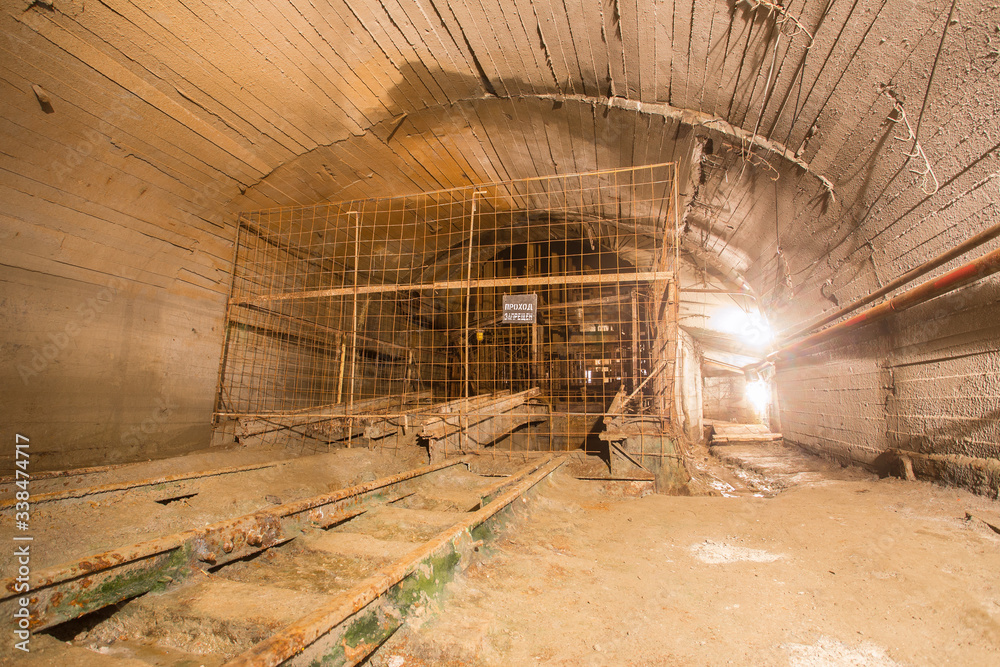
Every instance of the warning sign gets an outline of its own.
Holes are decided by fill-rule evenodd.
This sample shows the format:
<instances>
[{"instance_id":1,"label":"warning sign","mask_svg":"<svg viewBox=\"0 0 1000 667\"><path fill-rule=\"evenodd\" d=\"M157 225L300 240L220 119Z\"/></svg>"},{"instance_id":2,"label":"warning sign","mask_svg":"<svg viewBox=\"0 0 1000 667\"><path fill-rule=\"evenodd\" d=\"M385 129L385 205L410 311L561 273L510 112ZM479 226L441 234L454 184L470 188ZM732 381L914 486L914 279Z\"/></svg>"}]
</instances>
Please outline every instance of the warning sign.
<instances>
[{"instance_id":1,"label":"warning sign","mask_svg":"<svg viewBox=\"0 0 1000 667\"><path fill-rule=\"evenodd\" d=\"M534 324L536 322L537 300L537 294L517 295L508 295L504 294L502 301L503 308L502 319L502 323Z\"/></svg>"}]
</instances>

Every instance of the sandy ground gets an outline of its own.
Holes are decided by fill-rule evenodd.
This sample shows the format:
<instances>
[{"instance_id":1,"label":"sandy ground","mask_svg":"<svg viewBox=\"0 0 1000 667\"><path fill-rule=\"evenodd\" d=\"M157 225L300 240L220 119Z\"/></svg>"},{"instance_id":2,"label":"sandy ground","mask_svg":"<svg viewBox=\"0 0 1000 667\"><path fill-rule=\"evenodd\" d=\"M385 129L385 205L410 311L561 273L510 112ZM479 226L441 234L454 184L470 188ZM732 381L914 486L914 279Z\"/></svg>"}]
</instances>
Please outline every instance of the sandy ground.
<instances>
[{"instance_id":1,"label":"sandy ground","mask_svg":"<svg viewBox=\"0 0 1000 667\"><path fill-rule=\"evenodd\" d=\"M373 667L432 665L1000 665L1000 538L980 516L997 525L998 504L965 492L924 483L883 480L822 462L791 447L778 444L714 449L731 463L726 469L705 453L696 475L721 495L693 497L647 496L633 501L611 498L597 484L558 474L538 496L528 521L520 523L497 544L490 559L475 565L456 579L439 611L396 633L369 661Z\"/></svg>"},{"instance_id":2,"label":"sandy ground","mask_svg":"<svg viewBox=\"0 0 1000 667\"><path fill-rule=\"evenodd\" d=\"M573 461L539 489L526 519L516 520L483 560L458 577L432 611L398 632L369 661L371 667L455 665L998 665L1000 654L1000 504L956 489L876 477L822 461L788 445L769 444L719 446L696 455L692 488L712 495L622 497L649 487L575 479L583 462ZM196 482L193 497L161 506L155 495L177 493L173 488L99 496L40 508L32 520L39 537L40 564L52 564L100 547L124 544L138 532L158 534L243 513L271 504L338 488L422 464L417 453L405 460L367 450L339 450L327 454L285 459L281 466ZM142 465L92 476L91 484L143 477L158 471ZM72 651L79 664L137 664L132 660L79 648ZM47 648L63 662L68 654L55 638L41 635L36 664L45 664ZM266 453L249 450L223 458L230 466L266 460ZM186 462L196 471L222 462L204 455ZM142 656L152 664L174 664L177 655Z\"/></svg>"}]
</instances>

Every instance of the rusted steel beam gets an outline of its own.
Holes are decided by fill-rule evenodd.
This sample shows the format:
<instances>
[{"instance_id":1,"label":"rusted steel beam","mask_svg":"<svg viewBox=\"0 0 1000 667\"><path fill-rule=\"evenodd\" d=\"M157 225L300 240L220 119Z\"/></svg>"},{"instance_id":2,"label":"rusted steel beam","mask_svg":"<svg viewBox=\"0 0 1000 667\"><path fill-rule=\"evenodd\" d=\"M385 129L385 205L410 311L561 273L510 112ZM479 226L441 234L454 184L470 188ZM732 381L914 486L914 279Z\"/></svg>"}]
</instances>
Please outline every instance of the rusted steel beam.
<instances>
[{"instance_id":1,"label":"rusted steel beam","mask_svg":"<svg viewBox=\"0 0 1000 667\"><path fill-rule=\"evenodd\" d=\"M4 596L0 601L0 614L11 620L20 597L30 597L31 629L40 630L163 586L186 576L196 567L211 567L236 560L291 540L309 526L328 526L366 511L368 507L383 501L390 502L389 492L401 483L442 469L467 462L466 458L456 458L334 492L292 502L204 527L151 540L121 549L98 554L32 573L30 592L17 592L17 580L13 576L0 582Z\"/></svg>"},{"instance_id":2,"label":"rusted steel beam","mask_svg":"<svg viewBox=\"0 0 1000 667\"><path fill-rule=\"evenodd\" d=\"M523 404L530 398L539 395L540 390L536 387L514 395L476 405L470 405L467 411L461 411L454 414L431 417L425 420L421 429L421 435L428 438L438 439L463 430L478 423L488 420Z\"/></svg>"},{"instance_id":3,"label":"rusted steel beam","mask_svg":"<svg viewBox=\"0 0 1000 667\"><path fill-rule=\"evenodd\" d=\"M964 265L901 293L848 319L827 328L784 345L767 356L768 361L790 361L797 354L818 344L883 318L894 312L899 312L920 304L991 275L1000 272L1000 249L996 249ZM751 367L760 365L752 363Z\"/></svg>"},{"instance_id":4,"label":"rusted steel beam","mask_svg":"<svg viewBox=\"0 0 1000 667\"><path fill-rule=\"evenodd\" d=\"M371 439L380 439L398 433L401 428L408 430L413 427L418 428L428 419L433 417L440 413L450 413L454 410L470 409L491 400L510 395L509 390L503 390L496 393L460 399L438 404L415 406L413 409L388 415L380 420L373 420L370 425L365 427L365 436Z\"/></svg>"},{"instance_id":5,"label":"rusted steel beam","mask_svg":"<svg viewBox=\"0 0 1000 667\"><path fill-rule=\"evenodd\" d=\"M431 461L443 460L450 453L460 453L474 452L525 424L535 422L545 421L549 417L537 413L532 406L524 406L527 400L538 393L538 389L534 388L517 395L481 405L468 412L445 416L441 416L434 420L425 421L419 435L427 439Z\"/></svg>"},{"instance_id":6,"label":"rusted steel beam","mask_svg":"<svg viewBox=\"0 0 1000 667\"><path fill-rule=\"evenodd\" d=\"M432 398L431 392L426 391L398 396L381 397L356 402L351 410L345 402L281 413L263 413L257 414L235 413L216 413L220 416L239 416L242 435L249 436L271 431L296 427L338 423L343 422L345 431L347 421L363 418L377 418L398 413L411 403L421 407L420 402Z\"/></svg>"},{"instance_id":7,"label":"rusted steel beam","mask_svg":"<svg viewBox=\"0 0 1000 667\"><path fill-rule=\"evenodd\" d=\"M473 397L461 398L432 406L435 413L448 414L467 412L471 407L512 395L508 389L492 393L479 395Z\"/></svg>"},{"instance_id":8,"label":"rusted steel beam","mask_svg":"<svg viewBox=\"0 0 1000 667\"><path fill-rule=\"evenodd\" d=\"M446 280L425 283L366 285L274 293L251 296L232 297L229 304L236 305L258 304L278 301L376 293L466 289L469 283L465 280ZM474 288L490 287L501 287L508 288L521 286L570 285L591 284L644 283L675 280L675 273L668 271L648 271L644 272L583 275L510 277L494 279L479 279L471 282Z\"/></svg>"},{"instance_id":9,"label":"rusted steel beam","mask_svg":"<svg viewBox=\"0 0 1000 667\"><path fill-rule=\"evenodd\" d=\"M813 331L880 298L960 256L1000 236L1000 224L999 222L930 260L906 272L882 287L859 299L828 314L822 315L807 324L795 327L781 334L781 343L792 341L797 337Z\"/></svg>"},{"instance_id":10,"label":"rusted steel beam","mask_svg":"<svg viewBox=\"0 0 1000 667\"><path fill-rule=\"evenodd\" d=\"M487 524L526 492L562 465L566 457L548 460L539 468L530 466L518 472L512 487L480 510L468 514L464 519L386 568L377 573L227 663L225 667L264 667L289 662L293 664L356 664L377 647L380 640L400 626L412 606L422 596L419 588L400 592L400 588L410 576L420 578L421 571L429 572L435 582L449 575L461 563L463 554L473 550L481 540L489 536ZM393 591L397 593L391 601L382 597Z\"/></svg>"},{"instance_id":11,"label":"rusted steel beam","mask_svg":"<svg viewBox=\"0 0 1000 667\"><path fill-rule=\"evenodd\" d=\"M31 502L35 505L42 503L126 490L146 486L151 486L189 480L225 475L270 468L286 464L291 461L283 461L261 464L224 468L198 472L186 473L132 481L39 494L31 495ZM11 498L0 501L0 511L15 504L15 499Z\"/></svg>"},{"instance_id":12,"label":"rusted steel beam","mask_svg":"<svg viewBox=\"0 0 1000 667\"><path fill-rule=\"evenodd\" d=\"M548 454L538 458L530 463L519 471L508 477L501 478L496 482L488 487L479 491L480 499L480 506L476 509L481 509L487 505L505 490L518 483L524 474L529 474L534 472L553 459L553 454Z\"/></svg>"},{"instance_id":13,"label":"rusted steel beam","mask_svg":"<svg viewBox=\"0 0 1000 667\"><path fill-rule=\"evenodd\" d=\"M441 404L415 406L412 410L388 415L383 418L366 422L364 435L371 440L381 440L393 436L398 436L400 431L407 432L418 430L428 420L432 419L439 413L451 413L452 410L467 411L488 403L499 398L511 395L507 389L497 393L459 399Z\"/></svg>"}]
</instances>

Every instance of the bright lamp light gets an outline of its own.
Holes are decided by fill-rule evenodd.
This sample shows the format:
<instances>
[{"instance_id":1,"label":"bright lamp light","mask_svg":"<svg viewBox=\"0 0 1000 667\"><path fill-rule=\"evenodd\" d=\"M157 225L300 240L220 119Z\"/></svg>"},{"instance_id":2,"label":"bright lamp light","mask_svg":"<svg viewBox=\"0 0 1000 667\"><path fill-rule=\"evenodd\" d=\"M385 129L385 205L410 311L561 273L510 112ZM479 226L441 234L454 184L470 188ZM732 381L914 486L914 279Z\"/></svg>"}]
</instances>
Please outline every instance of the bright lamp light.
<instances>
[{"instance_id":1,"label":"bright lamp light","mask_svg":"<svg viewBox=\"0 0 1000 667\"><path fill-rule=\"evenodd\" d=\"M718 330L738 337L745 344L752 347L765 347L772 341L773 334L767 321L757 312L748 312L734 306L723 309L716 314L712 316L712 323Z\"/></svg>"},{"instance_id":2,"label":"bright lamp light","mask_svg":"<svg viewBox=\"0 0 1000 667\"><path fill-rule=\"evenodd\" d=\"M762 415L766 415L769 406L771 402L771 391L770 384L762 379L754 382L746 382L745 394L747 399L757 414Z\"/></svg>"}]
</instances>

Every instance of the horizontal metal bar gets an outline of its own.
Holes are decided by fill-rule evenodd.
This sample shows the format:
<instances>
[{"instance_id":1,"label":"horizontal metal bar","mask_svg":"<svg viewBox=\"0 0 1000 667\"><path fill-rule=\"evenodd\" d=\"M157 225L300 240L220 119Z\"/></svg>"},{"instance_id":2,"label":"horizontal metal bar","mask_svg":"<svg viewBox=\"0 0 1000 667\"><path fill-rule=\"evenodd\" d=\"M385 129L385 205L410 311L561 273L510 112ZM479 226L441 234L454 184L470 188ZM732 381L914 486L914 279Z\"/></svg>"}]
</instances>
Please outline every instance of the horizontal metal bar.
<instances>
[{"instance_id":1,"label":"horizontal metal bar","mask_svg":"<svg viewBox=\"0 0 1000 667\"><path fill-rule=\"evenodd\" d=\"M999 222L932 259L911 270L906 272L879 289L842 307L831 313L822 315L807 324L792 327L786 332L781 332L780 343L791 341L858 309L899 288L935 269L999 236L1000 236L1000 224Z\"/></svg>"},{"instance_id":2,"label":"horizontal metal bar","mask_svg":"<svg viewBox=\"0 0 1000 667\"><path fill-rule=\"evenodd\" d=\"M368 285L349 286L325 289L275 293L263 295L234 297L229 300L231 305L241 305L265 303L276 301L317 298L375 293L441 290L493 287L518 287L538 285L587 285L615 283L673 281L675 273L667 271L654 271L648 272L516 277L495 278L491 279L438 281L431 283Z\"/></svg>"},{"instance_id":3,"label":"horizontal metal bar","mask_svg":"<svg viewBox=\"0 0 1000 667\"><path fill-rule=\"evenodd\" d=\"M676 172L676 162L663 162L651 164L620 168L610 168L585 172L520 178L506 181L496 181L474 185L465 185L442 189L421 192L417 195L394 195L342 201L326 201L311 205L248 210L240 212L240 219L245 220L247 216L281 210L306 210L334 206L341 206L352 204L381 202L454 193L505 187L520 183L567 180L577 178L616 174L634 173L669 167L670 175L647 183L649 185L660 183L672 183ZM354 212L346 211L337 215L346 215ZM523 197L531 193L518 194L516 196Z\"/></svg>"},{"instance_id":4,"label":"horizontal metal bar","mask_svg":"<svg viewBox=\"0 0 1000 667\"><path fill-rule=\"evenodd\" d=\"M233 412L224 412L214 413L218 416L235 417L249 419L271 420L274 425L286 425L292 422L292 426L321 421L330 421L337 419L390 416L394 414L408 412L403 408L412 401L414 409L428 406L419 403L434 398L429 390L395 396L379 397L356 402L353 411L349 412L349 404L342 402L282 412L255 413Z\"/></svg>"},{"instance_id":5,"label":"horizontal metal bar","mask_svg":"<svg viewBox=\"0 0 1000 667\"><path fill-rule=\"evenodd\" d=\"M66 490L32 495L31 502L35 504L126 490L146 486L151 486L176 482L238 473L269 468L287 464L289 460L281 462L251 465L218 469L199 472L184 473L168 476L130 481L121 483ZM0 510L14 505L16 500L13 498L0 501Z\"/></svg>"},{"instance_id":6,"label":"horizontal metal bar","mask_svg":"<svg viewBox=\"0 0 1000 667\"><path fill-rule=\"evenodd\" d=\"M922 283L883 302L859 313L830 327L788 343L768 355L767 361L788 361L803 351L842 334L883 318L892 313L899 312L920 304L996 273L1000 272L1000 247L970 262L940 276ZM759 366L759 362L748 367Z\"/></svg>"},{"instance_id":7,"label":"horizontal metal bar","mask_svg":"<svg viewBox=\"0 0 1000 667\"><path fill-rule=\"evenodd\" d=\"M279 311L266 308L258 305L242 302L237 304L255 313L259 313L292 322L299 326L310 327L321 333L331 334L336 337L337 345L349 332L323 325L309 320ZM357 338L365 342L372 343L375 348L384 348L401 352L413 352L412 348L378 339L365 336L357 333ZM280 334L287 334L292 333L264 326L260 322L255 322L250 318L243 318L231 315L228 323L236 323L254 327ZM360 345L361 349L370 349Z\"/></svg>"}]
</instances>

